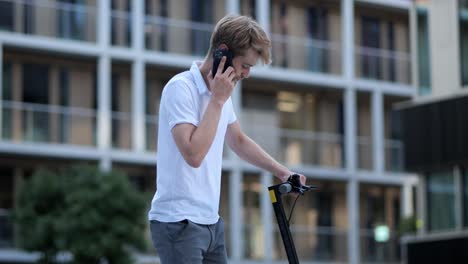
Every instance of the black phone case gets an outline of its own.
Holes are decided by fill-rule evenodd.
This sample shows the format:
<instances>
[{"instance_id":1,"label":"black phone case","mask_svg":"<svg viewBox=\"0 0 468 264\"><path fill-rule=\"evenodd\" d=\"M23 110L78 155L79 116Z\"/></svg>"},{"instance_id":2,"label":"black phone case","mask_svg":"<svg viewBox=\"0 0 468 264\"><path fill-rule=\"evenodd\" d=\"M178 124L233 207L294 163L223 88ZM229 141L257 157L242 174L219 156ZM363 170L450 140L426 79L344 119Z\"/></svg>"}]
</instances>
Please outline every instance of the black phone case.
<instances>
[{"instance_id":1,"label":"black phone case","mask_svg":"<svg viewBox=\"0 0 468 264\"><path fill-rule=\"evenodd\" d=\"M230 66L232 66L232 52L226 49L216 49L213 54L213 63L212 74L213 78L215 76L220 62L223 56L226 56L226 60L223 71L222 70L223 74L225 70Z\"/></svg>"}]
</instances>

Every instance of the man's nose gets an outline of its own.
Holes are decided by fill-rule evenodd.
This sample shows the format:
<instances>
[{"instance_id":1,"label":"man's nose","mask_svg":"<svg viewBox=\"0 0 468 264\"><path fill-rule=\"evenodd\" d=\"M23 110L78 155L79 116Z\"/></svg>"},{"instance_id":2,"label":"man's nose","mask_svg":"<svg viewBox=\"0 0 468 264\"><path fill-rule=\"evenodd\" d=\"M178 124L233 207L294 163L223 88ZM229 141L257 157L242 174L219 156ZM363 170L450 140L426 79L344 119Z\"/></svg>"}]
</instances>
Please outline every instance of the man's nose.
<instances>
[{"instance_id":1,"label":"man's nose","mask_svg":"<svg viewBox=\"0 0 468 264\"><path fill-rule=\"evenodd\" d=\"M246 69L243 71L243 76L241 77L245 78L248 78L250 75L250 68Z\"/></svg>"}]
</instances>

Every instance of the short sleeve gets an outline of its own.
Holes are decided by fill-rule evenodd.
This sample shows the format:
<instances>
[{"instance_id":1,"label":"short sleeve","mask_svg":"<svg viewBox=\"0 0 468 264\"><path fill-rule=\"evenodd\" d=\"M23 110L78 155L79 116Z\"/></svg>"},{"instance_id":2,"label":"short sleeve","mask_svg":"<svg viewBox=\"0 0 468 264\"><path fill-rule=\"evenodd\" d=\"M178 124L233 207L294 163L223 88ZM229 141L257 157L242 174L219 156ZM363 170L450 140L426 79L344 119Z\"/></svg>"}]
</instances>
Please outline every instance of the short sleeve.
<instances>
[{"instance_id":1,"label":"short sleeve","mask_svg":"<svg viewBox=\"0 0 468 264\"><path fill-rule=\"evenodd\" d=\"M177 80L168 85L165 89L167 89L164 94L165 96L164 100L166 112L166 116L168 121L169 129L172 130L172 128L178 124L185 123L189 123L198 126L199 121L198 118L198 111L196 105L195 107L194 99L191 94L188 85L184 82L180 80Z\"/></svg>"},{"instance_id":2,"label":"short sleeve","mask_svg":"<svg viewBox=\"0 0 468 264\"><path fill-rule=\"evenodd\" d=\"M231 98L229 98L230 108L230 110L228 118L228 124L232 124L233 123L237 120L237 116L236 115L233 107Z\"/></svg>"}]
</instances>

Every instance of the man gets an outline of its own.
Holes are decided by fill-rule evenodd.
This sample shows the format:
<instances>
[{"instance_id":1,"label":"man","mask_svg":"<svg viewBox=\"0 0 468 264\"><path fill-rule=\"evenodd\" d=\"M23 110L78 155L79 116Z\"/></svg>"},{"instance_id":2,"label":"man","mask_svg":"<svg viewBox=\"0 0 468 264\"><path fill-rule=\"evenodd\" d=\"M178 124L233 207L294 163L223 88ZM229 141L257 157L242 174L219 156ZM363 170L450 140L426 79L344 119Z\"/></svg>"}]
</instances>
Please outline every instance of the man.
<instances>
[{"instance_id":1,"label":"man","mask_svg":"<svg viewBox=\"0 0 468 264\"><path fill-rule=\"evenodd\" d=\"M230 96L237 82L249 76L251 67L260 59L265 63L270 63L270 40L258 23L246 16L226 16L217 23L211 38L211 46L203 62L194 62L189 70L176 75L165 86L161 99L159 117L157 168L157 188L149 215L152 239L162 264L193 263L227 263L223 221L218 214L219 205L223 146L225 140L233 151L243 159L270 172L284 182L293 172L277 162L248 137L242 131L233 109ZM232 55L232 65L223 72L227 57L222 57L214 77L212 72L213 64L213 53L215 49L227 49ZM301 181L305 185L305 177L301 174Z\"/></svg>"}]
</instances>

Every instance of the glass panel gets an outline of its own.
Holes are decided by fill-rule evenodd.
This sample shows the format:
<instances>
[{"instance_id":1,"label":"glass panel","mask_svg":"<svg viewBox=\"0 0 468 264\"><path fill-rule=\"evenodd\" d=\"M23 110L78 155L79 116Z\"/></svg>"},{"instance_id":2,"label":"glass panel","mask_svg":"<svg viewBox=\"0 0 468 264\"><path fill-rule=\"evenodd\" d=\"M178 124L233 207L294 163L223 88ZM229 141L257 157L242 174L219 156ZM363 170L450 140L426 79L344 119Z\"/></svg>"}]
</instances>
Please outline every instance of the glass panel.
<instances>
[{"instance_id":1,"label":"glass panel","mask_svg":"<svg viewBox=\"0 0 468 264\"><path fill-rule=\"evenodd\" d=\"M3 78L2 76L3 83L3 89L2 100L11 100L12 84L12 67L11 63L7 62L3 62ZM11 139L12 134L11 117L11 113L12 112L7 109L3 109L2 114L2 138L5 139Z\"/></svg>"},{"instance_id":2,"label":"glass panel","mask_svg":"<svg viewBox=\"0 0 468 264\"><path fill-rule=\"evenodd\" d=\"M357 118L358 124L357 131L357 135L358 143L357 141L358 164L358 169L371 170L373 167L373 158L372 151L373 147L372 142L371 111L370 106L370 95L367 93L357 93Z\"/></svg>"},{"instance_id":3,"label":"glass panel","mask_svg":"<svg viewBox=\"0 0 468 264\"><path fill-rule=\"evenodd\" d=\"M244 174L243 181L243 202L244 232L245 259L264 259L264 233L265 231L262 222L260 204L260 193L264 191L264 186L261 185L260 180L260 176L256 174Z\"/></svg>"},{"instance_id":4,"label":"glass panel","mask_svg":"<svg viewBox=\"0 0 468 264\"><path fill-rule=\"evenodd\" d=\"M116 148L129 149L131 148L132 123L131 116L131 87L130 83L131 81L128 67L113 65L113 71L111 79L112 106L112 146Z\"/></svg>"},{"instance_id":5,"label":"glass panel","mask_svg":"<svg viewBox=\"0 0 468 264\"><path fill-rule=\"evenodd\" d=\"M311 93L277 91L267 92L249 90L247 86L243 91L243 115L242 123L247 134L251 137L269 153L277 159L290 165L309 164L315 164L328 167L343 167L343 137L341 123L342 117L341 98L338 94L330 93L326 94L310 92Z\"/></svg>"},{"instance_id":6,"label":"glass panel","mask_svg":"<svg viewBox=\"0 0 468 264\"><path fill-rule=\"evenodd\" d=\"M60 0L57 4L59 8L58 10L58 36L67 39L82 40L86 39L86 26L87 21L86 12L86 6L84 0Z\"/></svg>"},{"instance_id":7,"label":"glass panel","mask_svg":"<svg viewBox=\"0 0 468 264\"><path fill-rule=\"evenodd\" d=\"M159 19L168 19L168 0L150 1L146 0L145 25L145 47L148 49L152 49L162 51L168 51L168 37L169 27L167 23L162 23Z\"/></svg>"},{"instance_id":8,"label":"glass panel","mask_svg":"<svg viewBox=\"0 0 468 264\"><path fill-rule=\"evenodd\" d=\"M12 31L14 23L13 18L13 4L12 2L4 1L0 1L0 30Z\"/></svg>"},{"instance_id":9,"label":"glass panel","mask_svg":"<svg viewBox=\"0 0 468 264\"><path fill-rule=\"evenodd\" d=\"M191 21L201 23L212 24L213 22L213 0L191 0ZM210 43L211 32L193 29L191 32L192 54L198 56L205 56L208 50Z\"/></svg>"},{"instance_id":10,"label":"glass panel","mask_svg":"<svg viewBox=\"0 0 468 264\"><path fill-rule=\"evenodd\" d=\"M379 49L381 45L380 42L380 20L376 18L366 17L362 17L362 37L361 41L364 48L370 48L369 51L373 48L374 49ZM367 52L362 55L362 73L363 77L373 79L381 79L381 64L379 56L374 56L371 52Z\"/></svg>"},{"instance_id":11,"label":"glass panel","mask_svg":"<svg viewBox=\"0 0 468 264\"><path fill-rule=\"evenodd\" d=\"M111 44L117 46L122 46L127 47L131 46L131 38L132 20L130 4L130 0L124 1L111 1L112 6L111 15Z\"/></svg>"},{"instance_id":12,"label":"glass panel","mask_svg":"<svg viewBox=\"0 0 468 264\"><path fill-rule=\"evenodd\" d=\"M37 104L47 105L49 100L49 65L33 64L23 64L23 102ZM35 112L29 111L27 112L23 112L22 125L25 133L23 138L27 141L49 141L49 117L47 112Z\"/></svg>"},{"instance_id":13,"label":"glass panel","mask_svg":"<svg viewBox=\"0 0 468 264\"><path fill-rule=\"evenodd\" d=\"M431 93L430 68L429 38L428 23L428 13L426 9L418 8L417 11L417 34L418 56L418 67L419 89L419 95L427 95Z\"/></svg>"},{"instance_id":14,"label":"glass panel","mask_svg":"<svg viewBox=\"0 0 468 264\"><path fill-rule=\"evenodd\" d=\"M21 33L78 40L95 42L96 38L96 7L93 5L87 5L84 0L36 1L31 0L15 1L6 1L4 0L0 2L0 30L7 30Z\"/></svg>"},{"instance_id":15,"label":"glass panel","mask_svg":"<svg viewBox=\"0 0 468 264\"><path fill-rule=\"evenodd\" d=\"M406 100L408 99L403 98L399 98L395 97L385 96L384 101L384 118L385 118L384 122L385 140L384 138L385 156L385 171L400 172L403 170L403 142L401 139L401 134L402 132L401 127L400 112L393 110L394 105L399 102Z\"/></svg>"},{"instance_id":16,"label":"glass panel","mask_svg":"<svg viewBox=\"0 0 468 264\"><path fill-rule=\"evenodd\" d=\"M460 50L461 76L462 86L465 87L468 85L468 0L459 0L459 26Z\"/></svg>"},{"instance_id":17,"label":"glass panel","mask_svg":"<svg viewBox=\"0 0 468 264\"><path fill-rule=\"evenodd\" d=\"M158 121L159 106L163 87L167 82L166 78L159 77L156 71L151 70L147 72L146 87L146 99L145 103L146 119L146 149L149 151L156 151L157 149Z\"/></svg>"},{"instance_id":18,"label":"glass panel","mask_svg":"<svg viewBox=\"0 0 468 264\"><path fill-rule=\"evenodd\" d=\"M355 53L356 75L361 78L409 84L411 80L411 57L409 51L409 19L407 14L392 12L388 10L380 15L378 10L371 7L359 6L357 10L359 13L366 14L355 18L360 20L360 28L355 29L358 34L356 44Z\"/></svg>"},{"instance_id":19,"label":"glass panel","mask_svg":"<svg viewBox=\"0 0 468 264\"><path fill-rule=\"evenodd\" d=\"M398 263L400 260L400 239L397 233L400 220L400 189L397 187L378 185L363 184L360 188L360 249L362 263Z\"/></svg>"},{"instance_id":20,"label":"glass panel","mask_svg":"<svg viewBox=\"0 0 468 264\"><path fill-rule=\"evenodd\" d=\"M271 1L271 26L272 54L272 65L279 67L303 70L314 72L340 74L341 68L340 27L334 27L340 24L340 6L328 1Z\"/></svg>"},{"instance_id":21,"label":"glass panel","mask_svg":"<svg viewBox=\"0 0 468 264\"><path fill-rule=\"evenodd\" d=\"M455 194L454 177L452 171L444 171L446 172L441 172L429 174L427 178L427 197L428 225L429 231L448 230L455 228L455 209L454 205L455 201Z\"/></svg>"},{"instance_id":22,"label":"glass panel","mask_svg":"<svg viewBox=\"0 0 468 264\"><path fill-rule=\"evenodd\" d=\"M230 216L231 212L230 203L230 186L229 182L231 175L227 172L223 170L221 181L220 205L219 212L220 216L223 218L224 222L225 230L224 228L226 246L228 257L232 256L231 255L231 245L230 247L231 239L230 241L231 233Z\"/></svg>"}]
</instances>

